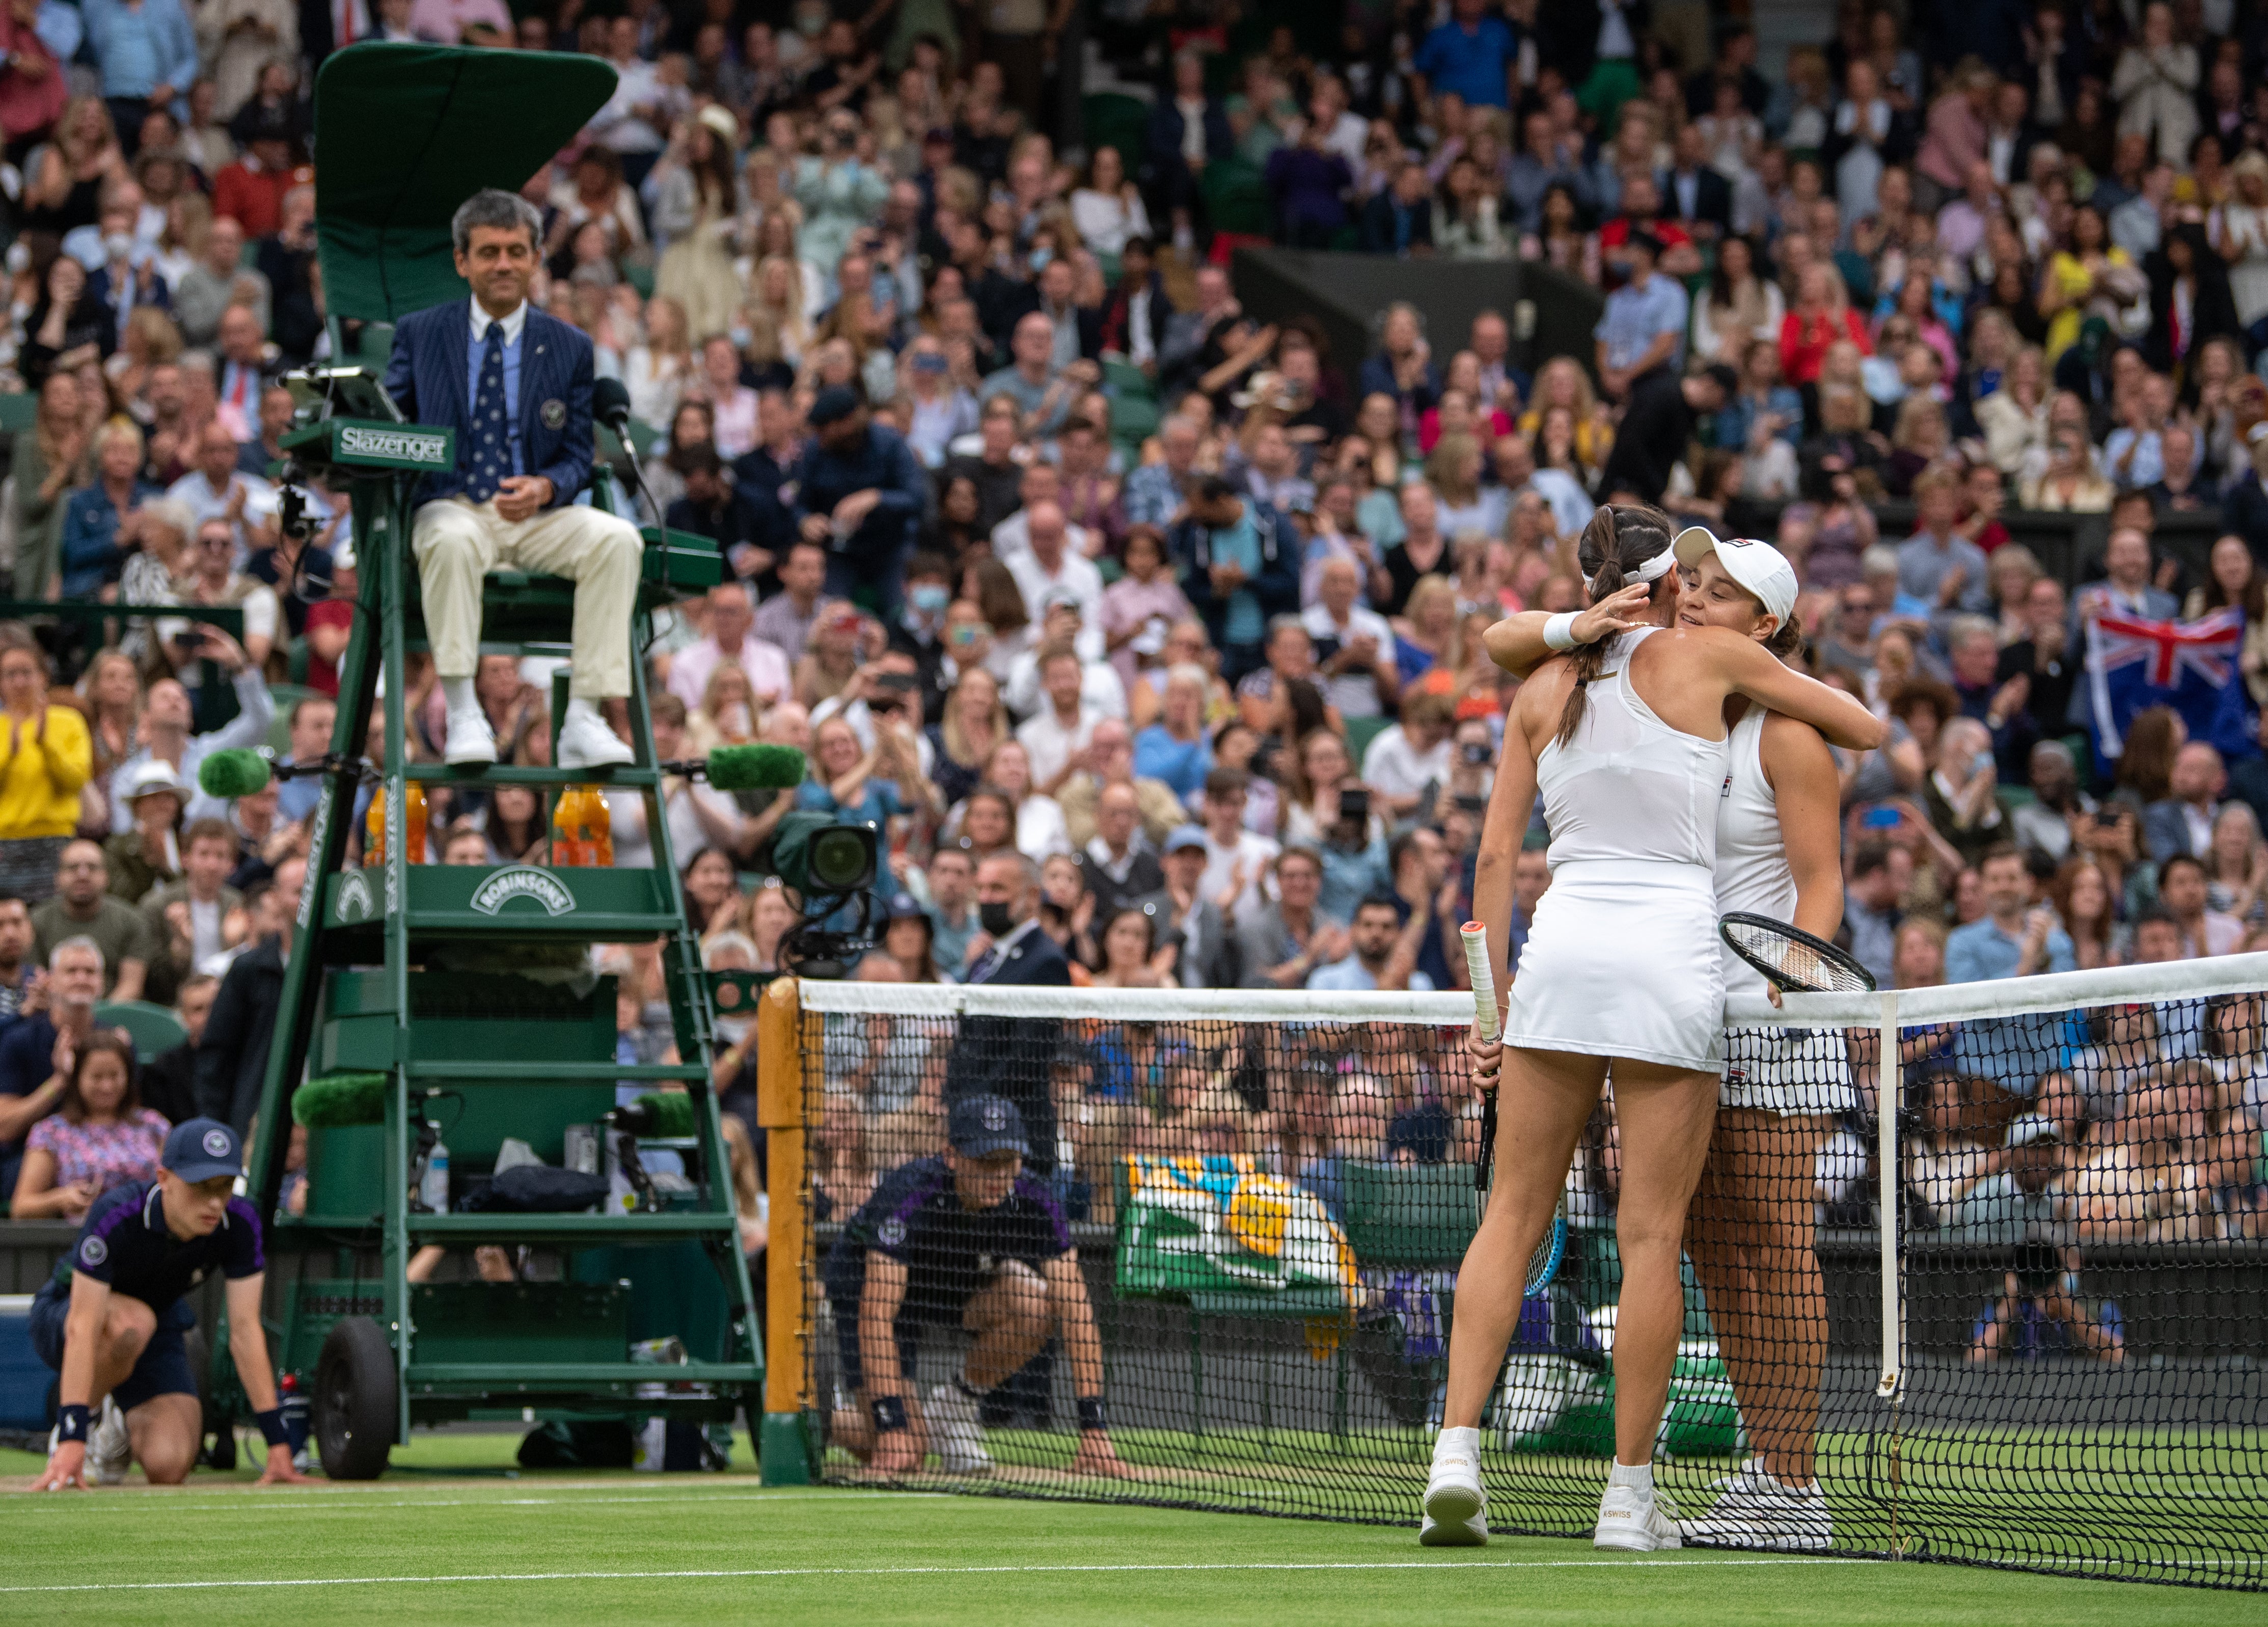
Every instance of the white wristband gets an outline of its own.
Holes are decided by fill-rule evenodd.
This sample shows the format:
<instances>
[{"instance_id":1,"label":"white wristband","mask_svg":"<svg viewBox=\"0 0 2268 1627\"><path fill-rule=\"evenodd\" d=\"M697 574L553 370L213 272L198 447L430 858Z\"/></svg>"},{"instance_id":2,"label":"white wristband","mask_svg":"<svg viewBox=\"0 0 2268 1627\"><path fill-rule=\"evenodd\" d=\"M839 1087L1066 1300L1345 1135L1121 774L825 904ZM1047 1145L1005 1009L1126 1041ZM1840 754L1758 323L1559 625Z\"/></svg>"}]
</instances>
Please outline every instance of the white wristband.
<instances>
[{"instance_id":1,"label":"white wristband","mask_svg":"<svg viewBox=\"0 0 2268 1627\"><path fill-rule=\"evenodd\" d=\"M1553 615L1548 619L1543 629L1543 637L1548 648L1555 652L1562 652L1574 648L1576 642L1572 630L1577 613L1563 612Z\"/></svg>"}]
</instances>

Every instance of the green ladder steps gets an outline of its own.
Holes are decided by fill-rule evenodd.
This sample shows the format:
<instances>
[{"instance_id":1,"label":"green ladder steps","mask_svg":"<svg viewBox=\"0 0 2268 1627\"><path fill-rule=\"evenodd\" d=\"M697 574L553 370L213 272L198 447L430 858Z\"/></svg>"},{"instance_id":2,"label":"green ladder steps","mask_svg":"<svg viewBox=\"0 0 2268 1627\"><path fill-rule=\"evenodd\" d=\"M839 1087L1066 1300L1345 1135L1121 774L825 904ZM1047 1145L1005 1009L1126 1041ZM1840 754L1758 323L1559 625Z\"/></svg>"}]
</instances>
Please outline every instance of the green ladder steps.
<instances>
[{"instance_id":1,"label":"green ladder steps","mask_svg":"<svg viewBox=\"0 0 2268 1627\"><path fill-rule=\"evenodd\" d=\"M681 1240L738 1234L736 1216L702 1209L646 1213L593 1214L585 1213L517 1214L501 1211L442 1214L409 1213L405 1230L413 1240L451 1241L460 1243L569 1243L574 1246Z\"/></svg>"},{"instance_id":2,"label":"green ladder steps","mask_svg":"<svg viewBox=\"0 0 2268 1627\"><path fill-rule=\"evenodd\" d=\"M442 763L412 763L403 771L404 779L426 784L458 784L482 787L512 784L541 788L556 788L588 784L602 784L610 787L645 789L659 784L661 777L657 769L631 766L602 766L580 769L477 764L453 766Z\"/></svg>"},{"instance_id":3,"label":"green ladder steps","mask_svg":"<svg viewBox=\"0 0 2268 1627\"><path fill-rule=\"evenodd\" d=\"M747 1385L761 1380L762 1369L754 1363L693 1362L677 1365L645 1365L627 1363L422 1363L412 1361L406 1369L407 1380L413 1388L422 1386L465 1387L484 1392L541 1393L548 1390L666 1384Z\"/></svg>"},{"instance_id":4,"label":"green ladder steps","mask_svg":"<svg viewBox=\"0 0 2268 1627\"><path fill-rule=\"evenodd\" d=\"M553 1061L523 1062L474 1061L443 1058L414 1058L407 1064L409 1078L415 1081L531 1086L650 1081L704 1081L711 1078L710 1070L698 1064L625 1064L607 1061Z\"/></svg>"}]
</instances>

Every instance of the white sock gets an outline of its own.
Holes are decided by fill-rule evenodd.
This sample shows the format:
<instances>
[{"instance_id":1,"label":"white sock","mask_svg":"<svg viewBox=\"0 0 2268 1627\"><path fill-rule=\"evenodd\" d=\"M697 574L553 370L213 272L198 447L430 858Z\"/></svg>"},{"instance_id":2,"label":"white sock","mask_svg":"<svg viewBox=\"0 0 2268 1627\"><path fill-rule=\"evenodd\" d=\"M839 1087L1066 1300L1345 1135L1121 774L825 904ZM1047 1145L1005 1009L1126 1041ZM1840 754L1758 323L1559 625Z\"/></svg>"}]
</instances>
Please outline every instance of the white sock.
<instances>
[{"instance_id":1,"label":"white sock","mask_svg":"<svg viewBox=\"0 0 2268 1627\"><path fill-rule=\"evenodd\" d=\"M1654 1488L1652 1463L1632 1466L1615 1460L1610 1469L1609 1487L1627 1487L1651 1494Z\"/></svg>"},{"instance_id":2,"label":"white sock","mask_svg":"<svg viewBox=\"0 0 2268 1627\"><path fill-rule=\"evenodd\" d=\"M579 720L587 720L604 727L608 726L603 717L590 699L571 696L565 712L565 722L571 725Z\"/></svg>"},{"instance_id":3,"label":"white sock","mask_svg":"<svg viewBox=\"0 0 2268 1627\"><path fill-rule=\"evenodd\" d=\"M1463 1456L1477 1459L1480 1452L1480 1432L1477 1427L1443 1428L1437 1436L1433 1457L1437 1461L1445 1456Z\"/></svg>"},{"instance_id":4,"label":"white sock","mask_svg":"<svg viewBox=\"0 0 2268 1627\"><path fill-rule=\"evenodd\" d=\"M475 685L475 681L472 676L453 677L445 676L438 679L447 712L455 713L475 710L479 704Z\"/></svg>"}]
</instances>

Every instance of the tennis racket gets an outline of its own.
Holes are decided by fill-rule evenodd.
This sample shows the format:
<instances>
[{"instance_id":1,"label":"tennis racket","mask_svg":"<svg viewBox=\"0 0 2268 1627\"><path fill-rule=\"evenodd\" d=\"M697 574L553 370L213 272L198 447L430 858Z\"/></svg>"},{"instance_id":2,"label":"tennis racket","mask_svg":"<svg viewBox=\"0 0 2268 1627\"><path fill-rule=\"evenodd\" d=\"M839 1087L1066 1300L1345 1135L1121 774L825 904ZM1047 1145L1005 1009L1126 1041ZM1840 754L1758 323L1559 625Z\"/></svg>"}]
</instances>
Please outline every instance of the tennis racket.
<instances>
[{"instance_id":1,"label":"tennis racket","mask_svg":"<svg viewBox=\"0 0 2268 1627\"><path fill-rule=\"evenodd\" d=\"M1469 921L1461 930L1476 1006L1476 1028L1484 1041L1494 1042L1500 1034L1497 999L1484 924ZM1524 1292L1532 1296L1550 1283L1565 1256L1567 1235L1564 1185L1550 1226L1532 1255L1527 1270ZM1493 1147L1498 1123L1496 1089L1484 1091L1481 1145L1476 1167L1476 1223L1484 1219L1493 1182Z\"/></svg>"},{"instance_id":2,"label":"tennis racket","mask_svg":"<svg viewBox=\"0 0 2268 1627\"><path fill-rule=\"evenodd\" d=\"M1782 990L1796 992L1873 993L1877 988L1875 978L1852 957L1826 940L1763 915L1736 911L1720 919L1720 937L1737 956Z\"/></svg>"}]
</instances>

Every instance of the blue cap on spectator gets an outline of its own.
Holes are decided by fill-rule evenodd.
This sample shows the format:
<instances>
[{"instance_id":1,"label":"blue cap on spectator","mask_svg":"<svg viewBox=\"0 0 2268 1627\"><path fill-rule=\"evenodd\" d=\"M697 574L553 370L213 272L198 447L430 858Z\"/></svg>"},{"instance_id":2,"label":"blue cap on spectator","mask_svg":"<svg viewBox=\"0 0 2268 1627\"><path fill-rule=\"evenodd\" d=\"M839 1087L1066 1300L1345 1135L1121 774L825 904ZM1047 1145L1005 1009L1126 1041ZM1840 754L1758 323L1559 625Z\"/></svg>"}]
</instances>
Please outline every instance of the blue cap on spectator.
<instances>
[{"instance_id":1,"label":"blue cap on spectator","mask_svg":"<svg viewBox=\"0 0 2268 1627\"><path fill-rule=\"evenodd\" d=\"M1207 847L1206 836L1202 827L1192 823L1176 828L1167 837L1162 850L1167 855L1191 846L1203 850Z\"/></svg>"},{"instance_id":2,"label":"blue cap on spectator","mask_svg":"<svg viewBox=\"0 0 2268 1627\"><path fill-rule=\"evenodd\" d=\"M194 1185L219 1175L236 1177L243 1174L238 1136L228 1124L209 1117L190 1118L173 1128L166 1138L161 1156L161 1167Z\"/></svg>"},{"instance_id":3,"label":"blue cap on spectator","mask_svg":"<svg viewBox=\"0 0 2268 1627\"><path fill-rule=\"evenodd\" d=\"M821 390L814 400L807 416L809 423L814 428L823 427L848 417L857 411L859 404L858 396L848 387L837 386Z\"/></svg>"},{"instance_id":4,"label":"blue cap on spectator","mask_svg":"<svg viewBox=\"0 0 2268 1627\"><path fill-rule=\"evenodd\" d=\"M892 896L888 902L887 917L890 921L903 919L926 919L925 912L910 893L901 892Z\"/></svg>"},{"instance_id":5,"label":"blue cap on spectator","mask_svg":"<svg viewBox=\"0 0 2268 1627\"><path fill-rule=\"evenodd\" d=\"M954 1150L965 1157L980 1158L999 1151L1011 1150L1028 1157L1029 1152L1020 1113L1012 1102L995 1094L978 1094L954 1102L948 1118L948 1140Z\"/></svg>"}]
</instances>

